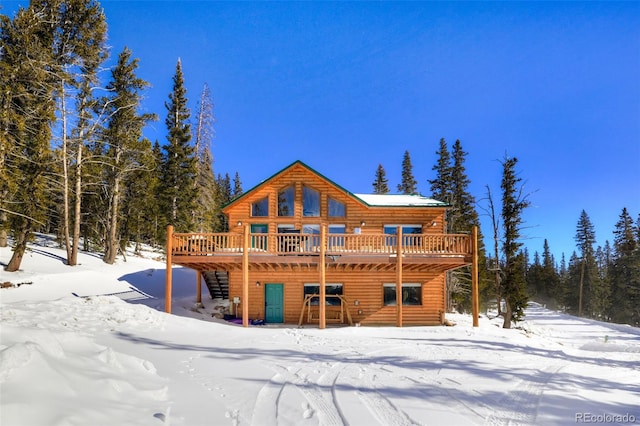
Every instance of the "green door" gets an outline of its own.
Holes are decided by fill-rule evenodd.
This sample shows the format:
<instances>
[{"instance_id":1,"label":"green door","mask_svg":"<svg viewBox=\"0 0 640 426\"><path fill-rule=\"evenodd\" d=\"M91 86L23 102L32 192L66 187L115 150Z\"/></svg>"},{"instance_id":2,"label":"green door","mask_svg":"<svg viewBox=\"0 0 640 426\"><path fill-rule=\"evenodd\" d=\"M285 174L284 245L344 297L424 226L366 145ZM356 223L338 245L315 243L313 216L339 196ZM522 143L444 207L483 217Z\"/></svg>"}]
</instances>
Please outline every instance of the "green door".
<instances>
[{"instance_id":1,"label":"green door","mask_svg":"<svg viewBox=\"0 0 640 426\"><path fill-rule=\"evenodd\" d=\"M283 284L265 284L265 322L272 323L283 323Z\"/></svg>"}]
</instances>

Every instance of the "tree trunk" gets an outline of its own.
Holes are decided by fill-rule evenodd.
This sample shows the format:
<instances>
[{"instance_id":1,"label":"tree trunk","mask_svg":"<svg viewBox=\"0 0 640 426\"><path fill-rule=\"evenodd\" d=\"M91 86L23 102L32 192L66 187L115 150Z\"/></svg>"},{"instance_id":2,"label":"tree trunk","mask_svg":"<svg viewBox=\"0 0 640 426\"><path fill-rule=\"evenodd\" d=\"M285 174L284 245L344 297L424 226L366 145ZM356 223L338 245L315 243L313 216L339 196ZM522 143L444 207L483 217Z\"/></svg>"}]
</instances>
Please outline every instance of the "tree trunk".
<instances>
[{"instance_id":1,"label":"tree trunk","mask_svg":"<svg viewBox=\"0 0 640 426\"><path fill-rule=\"evenodd\" d=\"M75 182L75 194L74 217L73 244L72 246L71 257L69 261L69 265L73 266L77 265L78 250L80 237L81 213L82 189L82 155L83 145L82 141L84 132L82 130L78 136L76 159Z\"/></svg>"},{"instance_id":2,"label":"tree trunk","mask_svg":"<svg viewBox=\"0 0 640 426\"><path fill-rule=\"evenodd\" d=\"M5 269L8 272L15 272L19 270L24 253L25 253L31 225L30 221L27 221L23 228L19 233L15 242L13 250L13 254L8 264Z\"/></svg>"},{"instance_id":3,"label":"tree trunk","mask_svg":"<svg viewBox=\"0 0 640 426\"><path fill-rule=\"evenodd\" d=\"M503 328L508 329L512 328L511 327L512 319L512 309L510 304L508 300L505 301L506 306L506 310L504 313L504 315Z\"/></svg>"},{"instance_id":4,"label":"tree trunk","mask_svg":"<svg viewBox=\"0 0 640 426\"><path fill-rule=\"evenodd\" d=\"M69 189L68 153L67 146L67 139L66 108L64 84L62 81L61 86L61 108L60 110L62 122L62 155L63 177L63 235L67 258L68 265L70 265L72 254L70 243L70 225L69 220L70 216Z\"/></svg>"},{"instance_id":5,"label":"tree trunk","mask_svg":"<svg viewBox=\"0 0 640 426\"><path fill-rule=\"evenodd\" d=\"M120 181L117 177L114 182L114 186L112 192L110 207L108 230L105 242L105 253L103 257L103 261L108 264L113 264L116 258L119 246L119 242L117 238L119 199L120 198L119 191Z\"/></svg>"}]
</instances>

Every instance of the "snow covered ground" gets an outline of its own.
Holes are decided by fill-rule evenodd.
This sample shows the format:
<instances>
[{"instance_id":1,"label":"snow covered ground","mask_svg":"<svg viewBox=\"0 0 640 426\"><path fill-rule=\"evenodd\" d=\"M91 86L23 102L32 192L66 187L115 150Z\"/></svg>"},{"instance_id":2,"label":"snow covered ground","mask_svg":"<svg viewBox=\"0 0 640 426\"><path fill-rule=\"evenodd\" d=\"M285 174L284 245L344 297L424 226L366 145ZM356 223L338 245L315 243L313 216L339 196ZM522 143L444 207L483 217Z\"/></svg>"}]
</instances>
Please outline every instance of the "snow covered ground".
<instances>
[{"instance_id":1,"label":"snow covered ground","mask_svg":"<svg viewBox=\"0 0 640 426\"><path fill-rule=\"evenodd\" d=\"M194 272L180 268L174 270L174 315L163 314L164 264L159 261L130 255L113 266L105 265L97 254L80 254L80 265L72 268L63 265L63 253L50 240L42 239L25 256L21 272L11 274L0 270L0 282L22 283L19 287L0 289L0 425L263 425L563 425L579 423L640 424L640 329L575 318L532 304L520 329L503 330L499 321L481 317L479 328L472 328L469 316L449 315L455 327L348 327L320 330L313 327L257 326L246 329L211 317L217 306L205 296L205 307L196 311L194 304ZM0 249L0 263L7 263L11 254L9 249ZM143 295L131 287L154 298L130 300ZM120 296L95 296L123 292Z\"/></svg>"}]
</instances>

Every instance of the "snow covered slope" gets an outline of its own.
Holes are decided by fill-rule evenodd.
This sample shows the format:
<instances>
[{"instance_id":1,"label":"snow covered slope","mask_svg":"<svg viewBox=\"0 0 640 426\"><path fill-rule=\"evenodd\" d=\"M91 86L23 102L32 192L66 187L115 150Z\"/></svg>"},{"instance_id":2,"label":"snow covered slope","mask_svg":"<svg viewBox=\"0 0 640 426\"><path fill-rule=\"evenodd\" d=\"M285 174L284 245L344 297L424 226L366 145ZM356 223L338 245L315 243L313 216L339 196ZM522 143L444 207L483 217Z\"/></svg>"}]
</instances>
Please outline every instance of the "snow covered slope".
<instances>
[{"instance_id":1,"label":"snow covered slope","mask_svg":"<svg viewBox=\"0 0 640 426\"><path fill-rule=\"evenodd\" d=\"M130 256L109 267L96 256L82 253L79 267L64 266L59 249L46 244L34 247L23 263L24 271L12 274L1 271L0 282L32 283L0 290L0 424L5 425L341 425L487 425L562 425L601 420L612 424L640 423L640 329L575 318L532 305L519 329L503 330L496 321L481 317L479 327L474 329L468 316L450 315L456 327L350 327L325 329L267 326L244 328L211 318L212 303L197 311L193 309L194 273L183 269L174 270L175 316L160 312L163 306L164 264L158 261ZM119 297L98 295L131 291L130 286L155 298L126 302ZM6 263L11 255L9 249L0 249L0 262Z\"/></svg>"}]
</instances>

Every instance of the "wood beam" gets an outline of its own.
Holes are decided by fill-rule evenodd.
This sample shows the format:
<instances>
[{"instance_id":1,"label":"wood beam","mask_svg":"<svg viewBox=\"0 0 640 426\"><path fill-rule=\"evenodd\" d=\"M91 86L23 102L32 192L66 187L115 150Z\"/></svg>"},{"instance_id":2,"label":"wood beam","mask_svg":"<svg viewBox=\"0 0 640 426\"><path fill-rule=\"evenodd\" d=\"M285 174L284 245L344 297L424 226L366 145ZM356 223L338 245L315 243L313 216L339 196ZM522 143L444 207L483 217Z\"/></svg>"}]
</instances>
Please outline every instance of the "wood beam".
<instances>
[{"instance_id":1,"label":"wood beam","mask_svg":"<svg viewBox=\"0 0 640 426\"><path fill-rule=\"evenodd\" d=\"M396 303L397 315L396 322L397 327L402 327L403 319L403 314L402 309L403 305L402 294L402 282L403 278L402 273L402 227L398 225L396 234L397 240L397 244L396 253L397 257L396 268Z\"/></svg>"},{"instance_id":2,"label":"wood beam","mask_svg":"<svg viewBox=\"0 0 640 426\"><path fill-rule=\"evenodd\" d=\"M248 289L249 283L249 240L250 228L247 223L244 230L242 265L243 276L242 299L241 301L242 305L242 324L245 328L249 326L249 317L248 319L249 311Z\"/></svg>"},{"instance_id":3,"label":"wood beam","mask_svg":"<svg viewBox=\"0 0 640 426\"><path fill-rule=\"evenodd\" d=\"M200 270L196 270L196 303L201 304L202 302L202 274Z\"/></svg>"},{"instance_id":4,"label":"wood beam","mask_svg":"<svg viewBox=\"0 0 640 426\"><path fill-rule=\"evenodd\" d=\"M172 252L173 226L168 224L167 229L166 258L165 285L165 313L171 313L172 295Z\"/></svg>"},{"instance_id":5,"label":"wood beam","mask_svg":"<svg viewBox=\"0 0 640 426\"><path fill-rule=\"evenodd\" d=\"M479 295L478 282L479 278L478 263L478 227L474 226L472 229L472 254L473 258L472 267L472 305L473 327L479 327Z\"/></svg>"},{"instance_id":6,"label":"wood beam","mask_svg":"<svg viewBox=\"0 0 640 426\"><path fill-rule=\"evenodd\" d=\"M320 231L320 260L319 264L320 270L320 284L319 307L319 328L322 329L326 328L326 271L325 266L326 244L326 225L322 223Z\"/></svg>"}]
</instances>

